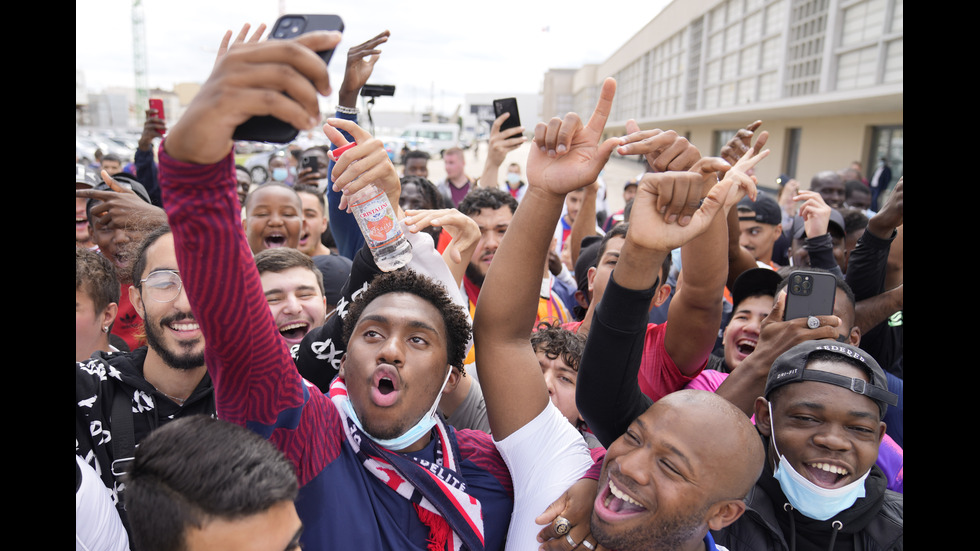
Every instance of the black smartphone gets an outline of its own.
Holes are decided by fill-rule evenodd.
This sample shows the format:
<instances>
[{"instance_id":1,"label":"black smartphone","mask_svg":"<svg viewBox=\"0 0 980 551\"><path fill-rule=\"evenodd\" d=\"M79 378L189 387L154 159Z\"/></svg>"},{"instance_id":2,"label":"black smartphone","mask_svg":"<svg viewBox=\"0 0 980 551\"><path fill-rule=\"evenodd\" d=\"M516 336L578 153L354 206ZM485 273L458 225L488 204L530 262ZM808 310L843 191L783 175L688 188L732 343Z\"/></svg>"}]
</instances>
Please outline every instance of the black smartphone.
<instances>
[{"instance_id":1,"label":"black smartphone","mask_svg":"<svg viewBox=\"0 0 980 551\"><path fill-rule=\"evenodd\" d=\"M521 126L516 98L511 97L493 100L495 119L507 111L510 115L501 125L500 131L503 131L512 128Z\"/></svg>"},{"instance_id":2,"label":"black smartphone","mask_svg":"<svg viewBox=\"0 0 980 551\"><path fill-rule=\"evenodd\" d=\"M784 320L809 317L810 316L833 315L836 290L836 279L831 273L807 271L797 271L790 274L787 289L786 307L784 313Z\"/></svg>"},{"instance_id":3,"label":"black smartphone","mask_svg":"<svg viewBox=\"0 0 980 551\"><path fill-rule=\"evenodd\" d=\"M310 168L312 173L313 172L319 173L319 159L314 155L307 155L302 158L301 163L301 169Z\"/></svg>"},{"instance_id":4,"label":"black smartphone","mask_svg":"<svg viewBox=\"0 0 980 551\"><path fill-rule=\"evenodd\" d=\"M337 15L309 14L291 14L281 16L274 25L268 39L290 39L312 31L344 31L344 25L342 19ZM237 127L233 135L233 140L257 141L275 143L286 143L292 141L297 136L299 131L291 125L270 115L253 117ZM328 65L333 53L333 49L317 52Z\"/></svg>"}]
</instances>

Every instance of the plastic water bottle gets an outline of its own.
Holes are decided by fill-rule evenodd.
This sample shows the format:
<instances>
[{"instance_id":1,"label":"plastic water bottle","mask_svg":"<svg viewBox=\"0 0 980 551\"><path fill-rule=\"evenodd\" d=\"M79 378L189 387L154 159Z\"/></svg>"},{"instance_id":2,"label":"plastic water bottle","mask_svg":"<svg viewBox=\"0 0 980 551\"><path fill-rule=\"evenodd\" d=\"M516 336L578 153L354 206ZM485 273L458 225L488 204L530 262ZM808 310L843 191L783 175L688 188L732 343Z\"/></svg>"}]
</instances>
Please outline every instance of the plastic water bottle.
<instances>
[{"instance_id":1,"label":"plastic water bottle","mask_svg":"<svg viewBox=\"0 0 980 551\"><path fill-rule=\"evenodd\" d=\"M383 271L388 272L396 270L406 265L412 259L412 245L405 237L392 206L386 194L374 185L370 184L348 197L351 210L372 253L377 266Z\"/></svg>"}]
</instances>

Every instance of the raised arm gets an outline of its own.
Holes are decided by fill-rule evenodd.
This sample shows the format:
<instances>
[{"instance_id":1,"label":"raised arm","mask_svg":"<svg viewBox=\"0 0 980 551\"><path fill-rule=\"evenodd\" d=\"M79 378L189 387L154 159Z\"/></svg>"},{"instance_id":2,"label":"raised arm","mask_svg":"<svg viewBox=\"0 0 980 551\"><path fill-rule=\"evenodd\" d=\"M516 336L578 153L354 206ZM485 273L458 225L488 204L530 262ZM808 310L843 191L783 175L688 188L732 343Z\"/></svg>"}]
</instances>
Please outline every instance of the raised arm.
<instances>
[{"instance_id":1,"label":"raised arm","mask_svg":"<svg viewBox=\"0 0 980 551\"><path fill-rule=\"evenodd\" d=\"M637 379L647 324L646 310L655 292L659 265L669 252L709 230L712 223L734 205L745 191L754 192L754 183L744 174L744 170L729 170L725 179L713 185L701 203L692 199L701 197L703 187L710 184L703 172L685 172L649 173L641 180L634 204L634 215L619 257L598 307L580 365L576 389L576 402L581 415L603 445L608 445L622 434L628 426L651 402L641 393ZM725 170L729 165L720 159L709 159L702 166L711 170ZM748 155L744 159L754 165L765 153L756 156Z\"/></svg>"},{"instance_id":2,"label":"raised arm","mask_svg":"<svg viewBox=\"0 0 980 551\"><path fill-rule=\"evenodd\" d=\"M261 282L243 234L233 168L232 135L236 127L254 115L272 115L301 129L315 126L318 116L317 93L328 94L330 86L324 64L315 51L333 48L339 41L340 33L312 33L296 39L233 46L217 65L185 114L160 146L160 177L167 213L173 232L178 264L188 298L207 343L205 359L214 384L218 416L249 428L272 440L293 461L301 485L306 483L319 469L317 460L336 452L339 441L323 442L325 430L311 431L311 419L323 419L316 411L335 411L322 394L309 392L297 371L286 345L279 336L262 291ZM281 416L287 410L297 414Z\"/></svg>"},{"instance_id":3,"label":"raised arm","mask_svg":"<svg viewBox=\"0 0 980 551\"><path fill-rule=\"evenodd\" d=\"M618 143L618 139L600 140L615 92L615 80L607 79L603 86L598 105L587 125L583 125L578 115L572 112L564 118L538 124L527 167L529 189L497 251L481 291L474 322L476 353L491 430L496 440L503 439L532 420L546 408L549 396L545 381L529 339L537 308L542 269L554 229L560 216L565 194L593 182Z\"/></svg>"},{"instance_id":4,"label":"raised arm","mask_svg":"<svg viewBox=\"0 0 980 551\"><path fill-rule=\"evenodd\" d=\"M509 118L510 113L504 113L495 119L492 125L488 145L488 154L482 174L478 181L478 186L495 188L499 186L499 168L503 163L508 153L518 148L524 143L525 139L522 134L524 129L522 126L511 128L504 131L500 130L502 123Z\"/></svg>"},{"instance_id":5,"label":"raised arm","mask_svg":"<svg viewBox=\"0 0 980 551\"><path fill-rule=\"evenodd\" d=\"M357 98L361 89L373 73L373 69L380 57L381 52L378 48L388 40L390 32L386 30L363 43L350 48L347 57L344 79L338 91L338 103L336 118L346 120L354 123L358 123ZM346 207L340 207L343 197L340 188L334 186L333 176L334 162L331 158L326 168L328 183L325 195L329 209L329 225L341 255L353 259L364 243L363 237L356 222L351 214L346 212ZM353 141L351 134L344 134L345 141Z\"/></svg>"},{"instance_id":6,"label":"raised arm","mask_svg":"<svg viewBox=\"0 0 980 551\"><path fill-rule=\"evenodd\" d=\"M738 275L745 271L758 266L752 254L740 245L740 236L741 232L737 213L737 209L732 209L727 215L728 239L728 276L726 284L730 289ZM746 153L752 149L755 153L760 152L768 139L768 132L762 132L753 146L752 142L755 132L762 124L762 120L757 120L738 131L726 145L721 149L720 156L730 164L733 164Z\"/></svg>"}]
</instances>

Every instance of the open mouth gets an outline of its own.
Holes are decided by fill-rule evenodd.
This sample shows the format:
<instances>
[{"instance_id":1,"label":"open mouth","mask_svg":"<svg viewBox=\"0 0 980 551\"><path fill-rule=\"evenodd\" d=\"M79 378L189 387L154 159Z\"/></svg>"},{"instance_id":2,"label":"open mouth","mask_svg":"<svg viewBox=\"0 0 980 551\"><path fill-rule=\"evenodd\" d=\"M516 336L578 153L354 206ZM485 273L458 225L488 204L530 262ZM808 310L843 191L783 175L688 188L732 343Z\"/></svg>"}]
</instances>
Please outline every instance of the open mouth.
<instances>
[{"instance_id":1,"label":"open mouth","mask_svg":"<svg viewBox=\"0 0 980 551\"><path fill-rule=\"evenodd\" d=\"M310 234L308 233L303 233L300 237L299 241L299 245L301 246L305 246L310 238Z\"/></svg>"},{"instance_id":2,"label":"open mouth","mask_svg":"<svg viewBox=\"0 0 980 551\"><path fill-rule=\"evenodd\" d=\"M743 338L736 342L736 347L739 354L743 356L747 356L752 353L755 349L757 345L757 339Z\"/></svg>"},{"instance_id":3,"label":"open mouth","mask_svg":"<svg viewBox=\"0 0 980 551\"><path fill-rule=\"evenodd\" d=\"M375 404L382 407L392 406L397 400L399 395L399 382L396 374L392 373L392 368L383 366L375 373L374 380L374 385L372 389L372 399Z\"/></svg>"},{"instance_id":4,"label":"open mouth","mask_svg":"<svg viewBox=\"0 0 980 551\"><path fill-rule=\"evenodd\" d=\"M310 326L309 322L296 320L286 323L279 327L279 331L284 339L291 343L299 342L305 337L309 330Z\"/></svg>"},{"instance_id":5,"label":"open mouth","mask_svg":"<svg viewBox=\"0 0 980 551\"><path fill-rule=\"evenodd\" d=\"M836 488L844 485L846 479L850 473L846 468L836 465L820 462L804 464L810 479L819 486L827 488Z\"/></svg>"},{"instance_id":6,"label":"open mouth","mask_svg":"<svg viewBox=\"0 0 980 551\"><path fill-rule=\"evenodd\" d=\"M280 248L286 246L286 236L282 234L274 234L267 236L264 240L264 245L268 248Z\"/></svg>"},{"instance_id":7,"label":"open mouth","mask_svg":"<svg viewBox=\"0 0 980 551\"><path fill-rule=\"evenodd\" d=\"M609 478L608 483L597 496L594 507L594 511L601 518L607 521L616 521L645 512L646 508L620 488Z\"/></svg>"}]
</instances>

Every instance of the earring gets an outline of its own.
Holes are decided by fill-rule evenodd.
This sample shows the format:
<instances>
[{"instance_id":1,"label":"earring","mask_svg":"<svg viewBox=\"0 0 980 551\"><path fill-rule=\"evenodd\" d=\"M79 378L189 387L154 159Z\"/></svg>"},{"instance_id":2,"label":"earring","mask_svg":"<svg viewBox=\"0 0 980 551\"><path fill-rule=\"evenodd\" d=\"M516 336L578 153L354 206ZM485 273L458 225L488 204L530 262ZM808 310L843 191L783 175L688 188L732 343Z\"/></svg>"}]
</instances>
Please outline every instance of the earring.
<instances>
[{"instance_id":1,"label":"earring","mask_svg":"<svg viewBox=\"0 0 980 551\"><path fill-rule=\"evenodd\" d=\"M103 328L103 332L105 333L109 333L109 326L104 326Z\"/></svg>"}]
</instances>

